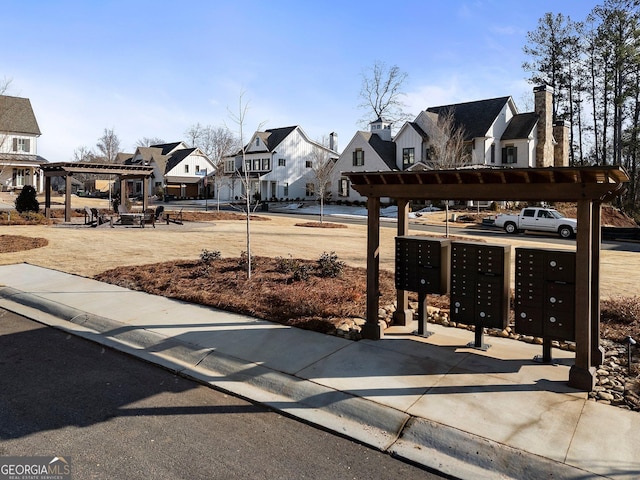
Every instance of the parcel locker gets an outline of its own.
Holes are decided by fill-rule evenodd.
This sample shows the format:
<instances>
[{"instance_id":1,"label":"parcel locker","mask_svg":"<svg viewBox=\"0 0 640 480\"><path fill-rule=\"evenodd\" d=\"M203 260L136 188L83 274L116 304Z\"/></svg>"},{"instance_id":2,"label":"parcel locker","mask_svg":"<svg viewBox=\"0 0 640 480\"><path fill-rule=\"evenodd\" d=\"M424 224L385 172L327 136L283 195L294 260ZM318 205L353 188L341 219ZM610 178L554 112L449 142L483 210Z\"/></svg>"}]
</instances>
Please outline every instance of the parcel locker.
<instances>
[{"instance_id":1,"label":"parcel locker","mask_svg":"<svg viewBox=\"0 0 640 480\"><path fill-rule=\"evenodd\" d=\"M395 282L397 289L430 294L448 294L450 254L450 240L442 239L430 239L418 236L402 236L396 238L396 259Z\"/></svg>"},{"instance_id":2,"label":"parcel locker","mask_svg":"<svg viewBox=\"0 0 640 480\"><path fill-rule=\"evenodd\" d=\"M515 281L515 328L518 333L551 339L566 340L571 341L575 340L575 252L568 251L516 248Z\"/></svg>"},{"instance_id":3,"label":"parcel locker","mask_svg":"<svg viewBox=\"0 0 640 480\"><path fill-rule=\"evenodd\" d=\"M481 327L496 328L506 328L509 314L509 284L511 253L511 246L505 245L458 242L451 242L451 317L452 321L471 324Z\"/></svg>"}]
</instances>

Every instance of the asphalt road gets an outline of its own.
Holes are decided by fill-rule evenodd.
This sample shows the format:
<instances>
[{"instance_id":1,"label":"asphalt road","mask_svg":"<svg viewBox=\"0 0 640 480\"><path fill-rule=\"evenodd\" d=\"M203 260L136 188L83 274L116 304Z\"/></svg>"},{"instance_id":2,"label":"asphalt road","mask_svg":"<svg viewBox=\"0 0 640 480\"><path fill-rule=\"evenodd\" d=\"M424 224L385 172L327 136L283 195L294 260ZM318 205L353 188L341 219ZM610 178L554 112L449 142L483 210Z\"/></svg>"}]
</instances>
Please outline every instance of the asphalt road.
<instances>
[{"instance_id":1,"label":"asphalt road","mask_svg":"<svg viewBox=\"0 0 640 480\"><path fill-rule=\"evenodd\" d=\"M428 479L443 478L385 454L173 374L158 367L0 309L0 456L62 456L71 461L72 477L78 479L238 479Z\"/></svg>"}]
</instances>

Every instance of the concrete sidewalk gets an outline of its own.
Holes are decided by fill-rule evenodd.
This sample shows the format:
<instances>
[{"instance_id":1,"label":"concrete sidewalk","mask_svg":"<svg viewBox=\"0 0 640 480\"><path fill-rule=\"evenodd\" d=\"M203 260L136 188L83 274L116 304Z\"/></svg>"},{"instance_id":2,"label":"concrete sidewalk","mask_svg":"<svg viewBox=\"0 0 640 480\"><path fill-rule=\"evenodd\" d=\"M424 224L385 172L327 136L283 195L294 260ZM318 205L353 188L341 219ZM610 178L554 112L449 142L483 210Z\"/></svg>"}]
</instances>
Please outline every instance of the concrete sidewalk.
<instances>
[{"instance_id":1,"label":"concrete sidewalk","mask_svg":"<svg viewBox=\"0 0 640 480\"><path fill-rule=\"evenodd\" d=\"M587 400L587 393L573 390L566 385L574 354L554 349L555 366L532 362L542 347L502 338L488 338L491 348L485 352L465 347L473 338L473 332L429 325L434 334L425 340L393 327L382 340L356 342L125 289L86 278L25 264L0 266L0 307L140 357L185 375L350 437L374 447L459 478L580 479L604 477L619 479L640 477L640 414Z\"/></svg>"}]
</instances>

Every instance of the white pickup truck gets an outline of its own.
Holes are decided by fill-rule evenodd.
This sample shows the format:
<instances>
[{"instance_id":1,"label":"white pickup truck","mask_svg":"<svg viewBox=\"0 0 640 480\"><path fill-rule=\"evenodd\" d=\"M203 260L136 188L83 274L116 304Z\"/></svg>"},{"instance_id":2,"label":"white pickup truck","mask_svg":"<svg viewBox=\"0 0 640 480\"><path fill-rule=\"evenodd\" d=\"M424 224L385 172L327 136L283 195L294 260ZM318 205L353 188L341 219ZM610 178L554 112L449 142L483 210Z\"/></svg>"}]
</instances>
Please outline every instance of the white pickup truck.
<instances>
[{"instance_id":1,"label":"white pickup truck","mask_svg":"<svg viewBox=\"0 0 640 480\"><path fill-rule=\"evenodd\" d=\"M560 237L565 238L573 237L577 231L577 220L565 217L555 209L536 207L528 207L521 210L520 215L504 214L498 214L495 218L495 226L502 228L508 233L512 234L521 232L527 230L533 231L554 232L558 233Z\"/></svg>"}]
</instances>

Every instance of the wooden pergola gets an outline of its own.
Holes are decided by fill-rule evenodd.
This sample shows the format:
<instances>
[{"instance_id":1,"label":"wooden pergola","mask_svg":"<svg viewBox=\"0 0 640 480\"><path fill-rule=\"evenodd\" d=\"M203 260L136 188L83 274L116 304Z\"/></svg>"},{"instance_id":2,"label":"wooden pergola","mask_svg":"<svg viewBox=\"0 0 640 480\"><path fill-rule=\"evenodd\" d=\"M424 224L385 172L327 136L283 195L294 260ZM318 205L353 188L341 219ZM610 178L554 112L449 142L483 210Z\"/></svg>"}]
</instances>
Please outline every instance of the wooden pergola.
<instances>
[{"instance_id":1,"label":"wooden pergola","mask_svg":"<svg viewBox=\"0 0 640 480\"><path fill-rule=\"evenodd\" d=\"M51 199L51 178L55 176L61 176L65 178L65 222L70 222L71 218L71 177L75 174L79 173L90 174L103 174L114 175L120 178L121 186L121 192L126 191L126 181L136 179L146 179L153 175L153 166L148 166L113 164L84 163L74 162L61 162L59 163L45 163L40 165L45 177L45 216L50 217ZM147 210L148 202L147 181L143 181L143 210ZM124 205L125 200L125 196L121 194L121 205Z\"/></svg>"},{"instance_id":2,"label":"wooden pergola","mask_svg":"<svg viewBox=\"0 0 640 480\"><path fill-rule=\"evenodd\" d=\"M379 287L380 206L382 197L396 200L398 207L397 236L408 235L409 201L416 200L563 202L577 202L578 231L576 241L576 299L575 312L576 360L570 371L569 385L579 389L591 391L595 384L595 369L603 362L604 352L600 345L600 285L601 205L622 193L629 178L622 168L615 166L593 166L587 167L529 168L514 169L500 168L471 168L451 170L368 172L348 172L342 174L349 178L352 188L367 199L368 214L367 229L367 317L361 333L365 339L381 339L384 331L378 319ZM411 318L408 308L408 294L404 291L397 291L396 323L405 325Z\"/></svg>"}]
</instances>

